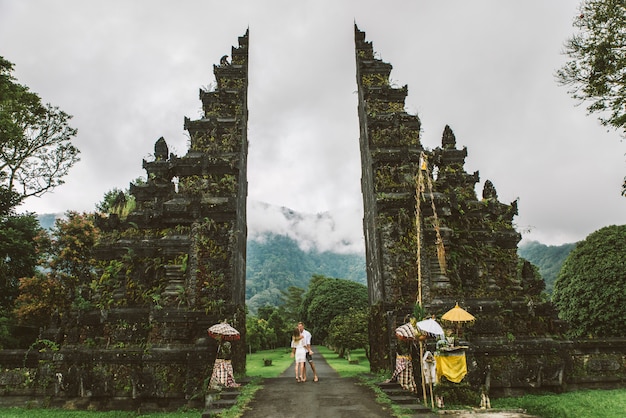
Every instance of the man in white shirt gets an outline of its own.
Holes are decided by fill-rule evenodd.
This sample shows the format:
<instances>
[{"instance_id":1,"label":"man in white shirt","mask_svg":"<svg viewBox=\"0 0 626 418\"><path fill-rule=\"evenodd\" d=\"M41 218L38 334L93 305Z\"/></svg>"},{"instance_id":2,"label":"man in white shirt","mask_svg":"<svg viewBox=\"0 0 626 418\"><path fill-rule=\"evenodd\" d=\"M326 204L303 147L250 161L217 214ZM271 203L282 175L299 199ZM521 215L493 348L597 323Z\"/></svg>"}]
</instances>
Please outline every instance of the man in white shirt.
<instances>
[{"instance_id":1,"label":"man in white shirt","mask_svg":"<svg viewBox=\"0 0 626 418\"><path fill-rule=\"evenodd\" d=\"M311 348L311 333L304 328L304 324L301 322L298 323L298 328L303 336L305 341L305 345L307 350L306 358L314 374L313 382L318 382L318 378L313 360L312 356L313 352ZM305 379L306 377L306 365L304 368Z\"/></svg>"}]
</instances>

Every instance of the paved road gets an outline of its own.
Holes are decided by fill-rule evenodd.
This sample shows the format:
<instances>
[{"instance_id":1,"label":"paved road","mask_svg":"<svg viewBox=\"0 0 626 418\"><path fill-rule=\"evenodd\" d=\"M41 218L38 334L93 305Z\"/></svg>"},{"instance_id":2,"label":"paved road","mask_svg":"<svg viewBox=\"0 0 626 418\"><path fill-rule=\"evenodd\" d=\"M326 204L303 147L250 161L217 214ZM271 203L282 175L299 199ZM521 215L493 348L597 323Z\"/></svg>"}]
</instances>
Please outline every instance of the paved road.
<instances>
[{"instance_id":1,"label":"paved road","mask_svg":"<svg viewBox=\"0 0 626 418\"><path fill-rule=\"evenodd\" d=\"M320 382L313 382L313 375L311 369L307 367L307 382L297 383L295 379L294 365L290 366L280 377L271 379L264 379L263 388L256 392L254 399L247 407L251 408L243 413L242 418L311 418L315 417L326 418L394 418L393 414L375 401L375 397L371 389L357 384L358 380L351 378L341 378L328 364L321 355L315 354L314 359Z\"/></svg>"},{"instance_id":2,"label":"paved road","mask_svg":"<svg viewBox=\"0 0 626 418\"><path fill-rule=\"evenodd\" d=\"M241 418L377 418L394 418L391 410L377 403L373 391L366 387L358 384L358 380L354 378L342 378L332 369L321 355L315 354L314 359L320 382L313 382L313 375L311 370L307 365L307 381L303 383L296 383L293 363L279 378L264 379L263 388L258 391ZM538 418L522 413L484 410L466 411L447 411L443 410L438 412L444 418ZM431 416L435 415L426 414L421 416Z\"/></svg>"}]
</instances>

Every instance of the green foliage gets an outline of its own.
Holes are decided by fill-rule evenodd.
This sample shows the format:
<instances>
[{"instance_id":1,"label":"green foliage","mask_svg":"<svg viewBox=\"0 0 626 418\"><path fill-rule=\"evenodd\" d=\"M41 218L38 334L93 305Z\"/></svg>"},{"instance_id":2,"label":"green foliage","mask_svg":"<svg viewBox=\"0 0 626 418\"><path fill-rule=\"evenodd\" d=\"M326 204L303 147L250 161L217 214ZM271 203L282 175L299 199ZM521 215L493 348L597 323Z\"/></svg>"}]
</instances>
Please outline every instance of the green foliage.
<instances>
[{"instance_id":1,"label":"green foliage","mask_svg":"<svg viewBox=\"0 0 626 418\"><path fill-rule=\"evenodd\" d=\"M33 275L39 258L38 243L42 244L42 250L47 243L46 234L41 228L36 218L32 214L20 215L8 215L0 215L0 313L9 312L13 309L13 305L18 294L19 281L21 277Z\"/></svg>"},{"instance_id":2,"label":"green foliage","mask_svg":"<svg viewBox=\"0 0 626 418\"><path fill-rule=\"evenodd\" d=\"M304 289L308 287L310 278L315 274L325 275L331 277L338 277L364 284L366 283L365 262L364 256L360 254L341 254L329 252L305 251L300 249L295 241L288 237L280 235L268 234L261 241L255 241L249 240L247 244L246 279L246 303L251 313L255 313L258 308L265 305L277 306L283 304L283 293L292 286Z\"/></svg>"},{"instance_id":3,"label":"green foliage","mask_svg":"<svg viewBox=\"0 0 626 418\"><path fill-rule=\"evenodd\" d=\"M444 401L447 405L480 405L480 395L478 391L470 386L469 382L453 383L444 378L433 388L434 395L443 397Z\"/></svg>"},{"instance_id":4,"label":"green foliage","mask_svg":"<svg viewBox=\"0 0 626 418\"><path fill-rule=\"evenodd\" d=\"M314 275L310 282L308 290L303 299L303 321L313 336L314 341L319 344L327 340L332 319L340 315L349 313L351 308L358 309L366 309L368 306L368 294L366 286L358 283L346 280L334 278L330 278L319 275Z\"/></svg>"},{"instance_id":5,"label":"green foliage","mask_svg":"<svg viewBox=\"0 0 626 418\"><path fill-rule=\"evenodd\" d=\"M553 294L553 301L560 311L560 317L570 323L570 336L575 337L593 336L600 337L626 337L626 291L626 225L605 227L591 234L584 240L578 243L566 260L556 281Z\"/></svg>"},{"instance_id":6,"label":"green foliage","mask_svg":"<svg viewBox=\"0 0 626 418\"><path fill-rule=\"evenodd\" d=\"M71 141L78 131L69 126L70 115L49 104L43 105L38 95L30 91L28 87L18 84L12 74L13 64L0 56L0 139L0 174L0 181L5 190L13 191L19 194L21 200L31 196L39 196L64 183L63 178L78 160L79 150L72 145Z\"/></svg>"},{"instance_id":7,"label":"green foliage","mask_svg":"<svg viewBox=\"0 0 626 418\"><path fill-rule=\"evenodd\" d=\"M340 350L340 356L343 356L344 351L347 352L348 360L351 360L351 351L362 348L364 349L369 357L368 346L369 339L368 328L368 309L364 308L354 308L350 307L348 311L333 318L329 327L328 343Z\"/></svg>"},{"instance_id":8,"label":"green foliage","mask_svg":"<svg viewBox=\"0 0 626 418\"><path fill-rule=\"evenodd\" d=\"M363 349L355 349L352 353L352 362L341 356L336 352L324 346L316 346L315 349L317 354L321 354L332 369L338 373L342 378L359 376L365 374L370 375L370 366L366 351ZM379 382L384 379L380 379Z\"/></svg>"},{"instance_id":9,"label":"green foliage","mask_svg":"<svg viewBox=\"0 0 626 418\"><path fill-rule=\"evenodd\" d=\"M37 272L30 277L23 277L20 281L20 293L16 301L15 312L19 322L43 326L47 325L55 313L63 316L72 306L81 305L93 279L95 263L92 252L99 235L99 230L94 226L92 216L87 214L79 214L75 212L67 212L66 217L57 219L51 232L52 242L49 256L41 260L42 272Z\"/></svg>"},{"instance_id":10,"label":"green foliage","mask_svg":"<svg viewBox=\"0 0 626 418\"><path fill-rule=\"evenodd\" d=\"M580 13L574 20L573 25L578 31L565 44L565 53L570 59L556 74L559 82L570 88L569 92L573 98L591 103L587 109L590 113L597 113L602 124L617 129L626 135L626 95L623 78L626 67L626 6L623 0L584 0L580 7Z\"/></svg>"},{"instance_id":11,"label":"green foliage","mask_svg":"<svg viewBox=\"0 0 626 418\"><path fill-rule=\"evenodd\" d=\"M279 376L294 363L294 359L290 356L291 352L291 348L278 348L276 349L259 351L246 356L246 376L259 376L265 378L274 378ZM266 366L264 360L271 360L271 366Z\"/></svg>"},{"instance_id":12,"label":"green foliage","mask_svg":"<svg viewBox=\"0 0 626 418\"><path fill-rule=\"evenodd\" d=\"M277 347L276 340L276 331L272 328L270 326L267 320L252 315L246 316L246 342L248 345L248 351L252 353L263 350L273 349Z\"/></svg>"},{"instance_id":13,"label":"green foliage","mask_svg":"<svg viewBox=\"0 0 626 418\"><path fill-rule=\"evenodd\" d=\"M122 190L118 188L114 188L105 193L102 201L96 205L96 210L101 213L113 213L118 215L121 219L125 219L129 213L130 213L136 208L136 201L134 196L130 194L130 190L128 189ZM136 184L140 184L144 183L143 179L138 178L133 182Z\"/></svg>"},{"instance_id":14,"label":"green foliage","mask_svg":"<svg viewBox=\"0 0 626 418\"><path fill-rule=\"evenodd\" d=\"M532 241L518 246L518 252L519 256L529 261L537 267L546 284L546 291L550 294L552 291L557 277L563 263L576 244L574 243L563 244L558 246L547 246L536 241Z\"/></svg>"},{"instance_id":15,"label":"green foliage","mask_svg":"<svg viewBox=\"0 0 626 418\"><path fill-rule=\"evenodd\" d=\"M282 303L281 308L283 309L285 322L289 324L297 324L302 316L302 306L303 296L306 290L292 285L286 291L282 291Z\"/></svg>"},{"instance_id":16,"label":"green foliage","mask_svg":"<svg viewBox=\"0 0 626 418\"><path fill-rule=\"evenodd\" d=\"M534 416L557 418L567 418L571 417L582 418L610 418L623 416L626 399L626 389L617 389L613 390L586 390L557 394L527 395L521 397L492 399L491 403L493 408L523 409Z\"/></svg>"}]
</instances>

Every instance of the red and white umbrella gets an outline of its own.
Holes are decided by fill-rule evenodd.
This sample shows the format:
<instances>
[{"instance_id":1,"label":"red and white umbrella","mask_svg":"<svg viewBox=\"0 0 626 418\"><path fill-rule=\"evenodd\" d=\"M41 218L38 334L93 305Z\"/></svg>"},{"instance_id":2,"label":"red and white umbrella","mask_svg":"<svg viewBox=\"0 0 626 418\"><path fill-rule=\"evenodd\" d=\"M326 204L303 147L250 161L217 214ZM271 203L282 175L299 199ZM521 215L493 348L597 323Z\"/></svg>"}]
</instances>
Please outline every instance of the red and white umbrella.
<instances>
[{"instance_id":1,"label":"red and white umbrella","mask_svg":"<svg viewBox=\"0 0 626 418\"><path fill-rule=\"evenodd\" d=\"M413 327L411 323L410 322L402 325L396 328L395 333L396 337L402 340L415 340L418 334L417 330Z\"/></svg>"},{"instance_id":2,"label":"red and white umbrella","mask_svg":"<svg viewBox=\"0 0 626 418\"><path fill-rule=\"evenodd\" d=\"M219 339L231 341L238 340L240 339L240 335L239 331L227 323L220 323L212 326L208 329L208 335L216 339Z\"/></svg>"}]
</instances>

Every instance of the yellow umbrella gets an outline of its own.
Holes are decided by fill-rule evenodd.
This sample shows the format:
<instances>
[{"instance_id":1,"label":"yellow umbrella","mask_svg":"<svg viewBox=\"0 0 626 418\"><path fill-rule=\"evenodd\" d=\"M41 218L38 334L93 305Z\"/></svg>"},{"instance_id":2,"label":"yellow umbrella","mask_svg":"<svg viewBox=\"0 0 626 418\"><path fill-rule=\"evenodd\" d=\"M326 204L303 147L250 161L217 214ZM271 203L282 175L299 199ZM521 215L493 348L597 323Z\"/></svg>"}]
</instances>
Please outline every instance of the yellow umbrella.
<instances>
[{"instance_id":1,"label":"yellow umbrella","mask_svg":"<svg viewBox=\"0 0 626 418\"><path fill-rule=\"evenodd\" d=\"M463 309L456 303L455 307L450 310L444 314L441 318L444 320L452 322L470 322L475 320L475 317L468 312Z\"/></svg>"},{"instance_id":2,"label":"yellow umbrella","mask_svg":"<svg viewBox=\"0 0 626 418\"><path fill-rule=\"evenodd\" d=\"M466 322L471 322L475 320L475 317L460 307L457 302L454 308L445 313L441 318L443 320L456 323L456 333L458 339L460 324Z\"/></svg>"}]
</instances>

